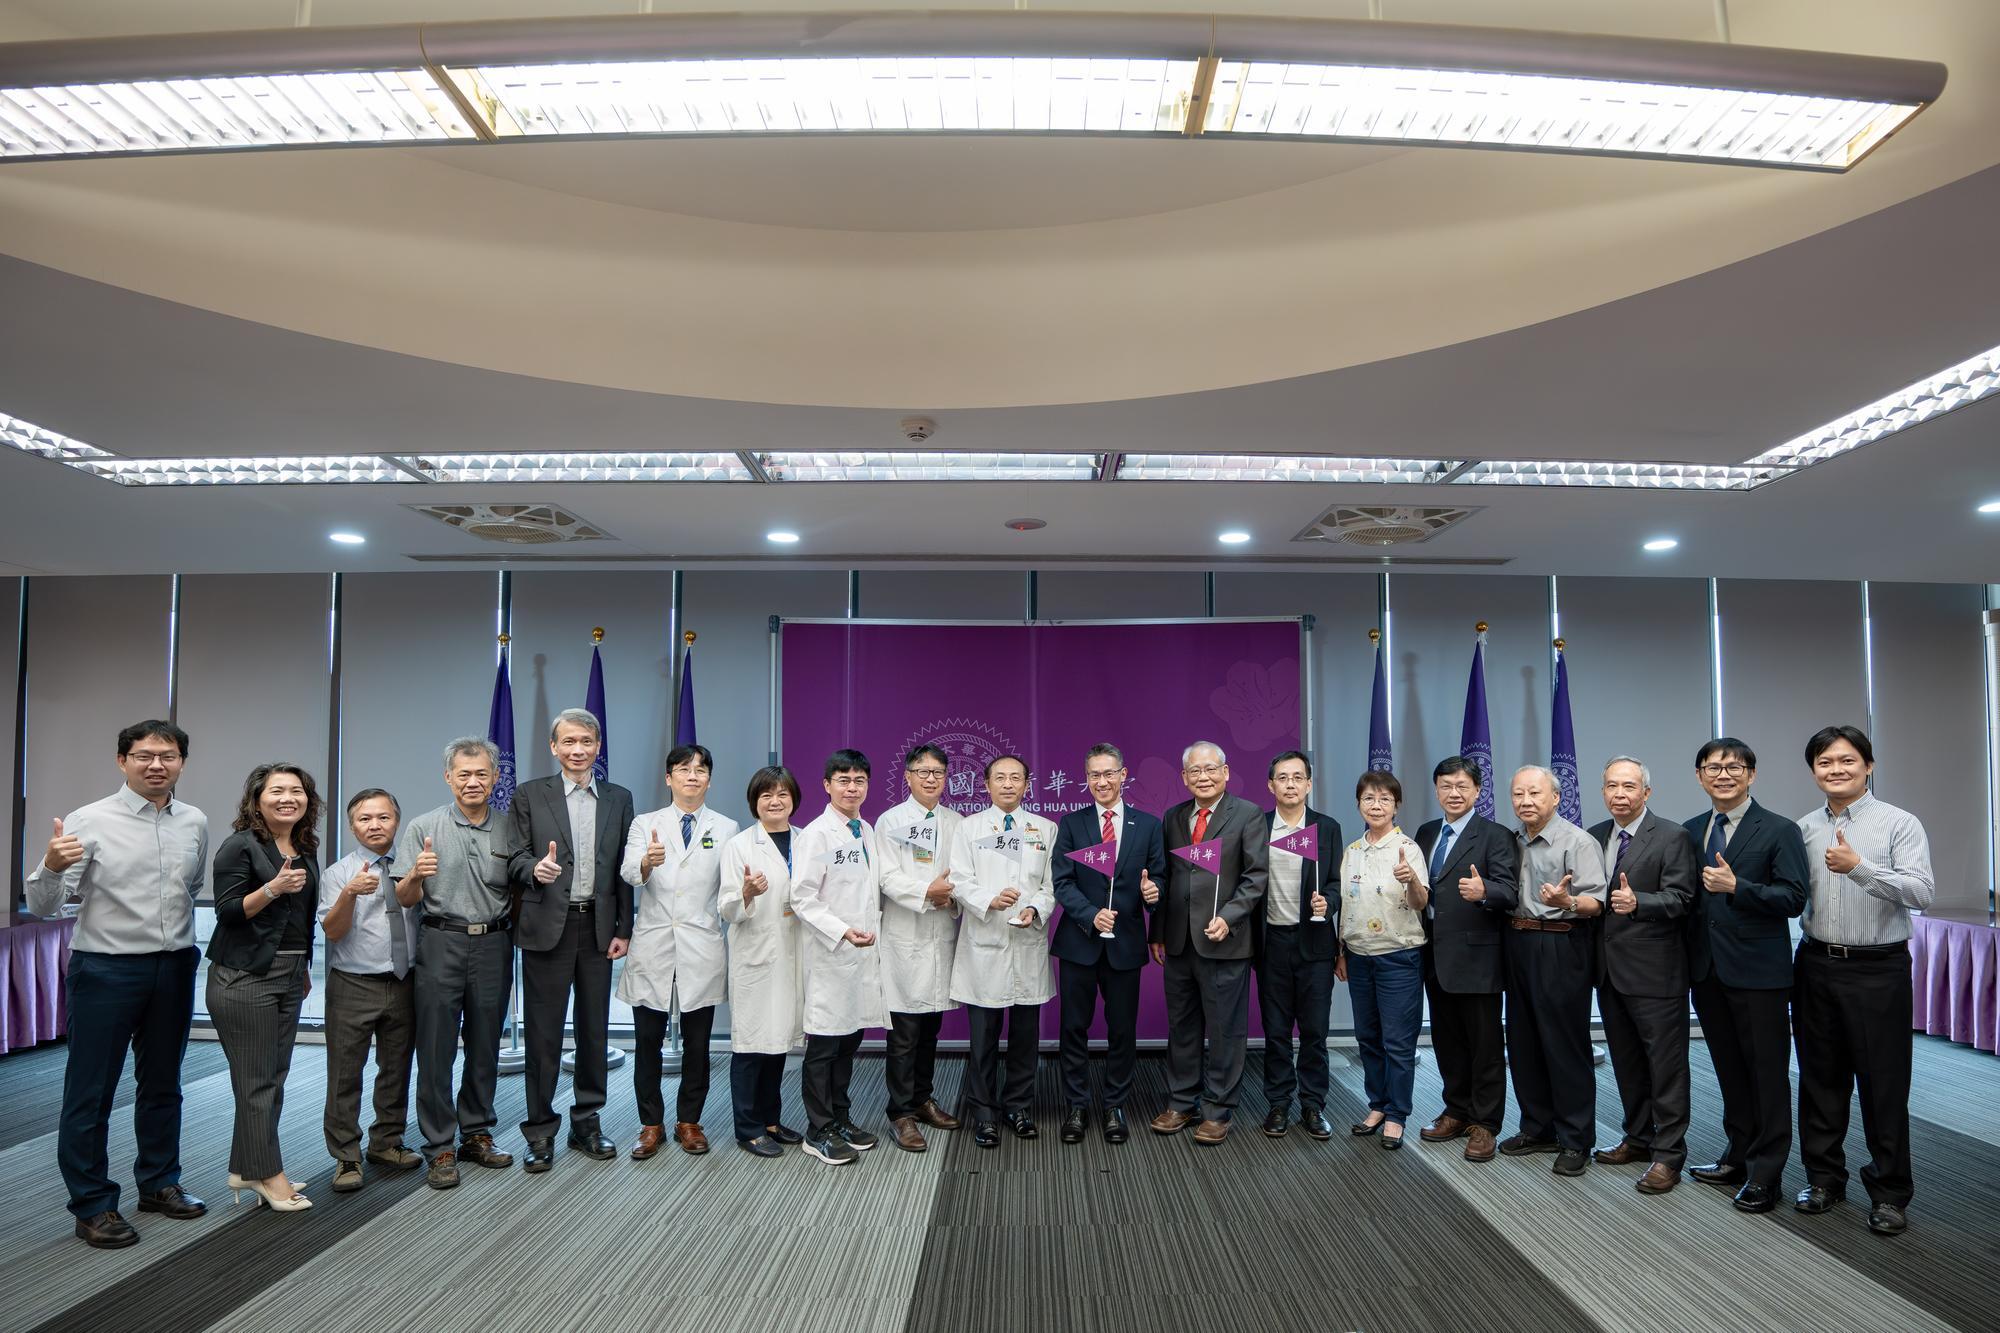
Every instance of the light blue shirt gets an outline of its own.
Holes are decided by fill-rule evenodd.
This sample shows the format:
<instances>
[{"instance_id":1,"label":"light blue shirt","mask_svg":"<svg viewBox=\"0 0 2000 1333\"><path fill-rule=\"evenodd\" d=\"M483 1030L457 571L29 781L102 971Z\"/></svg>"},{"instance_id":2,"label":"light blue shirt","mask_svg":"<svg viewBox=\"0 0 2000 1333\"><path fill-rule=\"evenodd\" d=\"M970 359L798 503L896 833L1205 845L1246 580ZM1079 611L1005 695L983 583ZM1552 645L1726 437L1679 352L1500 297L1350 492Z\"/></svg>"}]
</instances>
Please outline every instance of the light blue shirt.
<instances>
[{"instance_id":1,"label":"light blue shirt","mask_svg":"<svg viewBox=\"0 0 2000 1333\"><path fill-rule=\"evenodd\" d=\"M327 966L353 974L372 975L393 971L393 957L390 938L391 914L398 918L396 926L405 932L406 960L415 960L420 909L403 909L395 896L394 854L375 854L359 847L321 872L318 918L323 930L327 914L338 902L342 888L372 864L381 882L375 894L354 898L349 929L341 938L327 940Z\"/></svg>"},{"instance_id":2,"label":"light blue shirt","mask_svg":"<svg viewBox=\"0 0 2000 1333\"><path fill-rule=\"evenodd\" d=\"M194 903L207 881L209 869L208 822L201 810L175 797L159 808L126 785L114 793L65 816L63 832L83 842L83 857L59 875L38 857L25 882L27 907L36 916L52 916L66 902L80 902L71 948L76 951L128 955L181 950L194 946Z\"/></svg>"}]
</instances>

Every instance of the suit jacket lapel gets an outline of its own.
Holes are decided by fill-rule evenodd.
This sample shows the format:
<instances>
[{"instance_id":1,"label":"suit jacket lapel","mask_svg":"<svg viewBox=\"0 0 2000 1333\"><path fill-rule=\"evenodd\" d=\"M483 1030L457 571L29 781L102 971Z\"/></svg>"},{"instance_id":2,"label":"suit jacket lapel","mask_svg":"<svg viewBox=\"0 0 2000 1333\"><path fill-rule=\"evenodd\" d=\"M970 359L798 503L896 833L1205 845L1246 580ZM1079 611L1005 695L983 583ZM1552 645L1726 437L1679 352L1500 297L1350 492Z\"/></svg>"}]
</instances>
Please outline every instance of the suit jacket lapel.
<instances>
[{"instance_id":1,"label":"suit jacket lapel","mask_svg":"<svg viewBox=\"0 0 2000 1333\"><path fill-rule=\"evenodd\" d=\"M568 809L566 779L559 775L550 779L540 792L548 808L552 825L558 832L559 851L570 861L574 861L574 841Z\"/></svg>"},{"instance_id":2,"label":"suit jacket lapel","mask_svg":"<svg viewBox=\"0 0 2000 1333\"><path fill-rule=\"evenodd\" d=\"M601 857L604 849L609 846L619 849L619 856L614 858L612 864L616 865L622 857L622 851L626 830L612 828L607 825L612 813L611 803L606 796L603 783L599 783L595 807L595 845Z\"/></svg>"}]
</instances>

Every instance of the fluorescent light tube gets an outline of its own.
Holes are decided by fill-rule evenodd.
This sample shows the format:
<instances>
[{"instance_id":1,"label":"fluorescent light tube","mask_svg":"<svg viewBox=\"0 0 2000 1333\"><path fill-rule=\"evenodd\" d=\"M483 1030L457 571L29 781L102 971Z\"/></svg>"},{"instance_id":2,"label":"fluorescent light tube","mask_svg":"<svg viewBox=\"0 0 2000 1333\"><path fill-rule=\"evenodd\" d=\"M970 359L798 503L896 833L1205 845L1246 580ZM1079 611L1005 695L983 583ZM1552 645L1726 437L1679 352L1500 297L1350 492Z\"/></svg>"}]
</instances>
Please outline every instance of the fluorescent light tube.
<instances>
[{"instance_id":1,"label":"fluorescent light tube","mask_svg":"<svg viewBox=\"0 0 2000 1333\"><path fill-rule=\"evenodd\" d=\"M759 455L759 461L774 482L896 481L1085 481L1094 479L1104 457L1098 454L970 453L862 451L852 452L773 451Z\"/></svg>"},{"instance_id":2,"label":"fluorescent light tube","mask_svg":"<svg viewBox=\"0 0 2000 1333\"><path fill-rule=\"evenodd\" d=\"M1453 479L1452 485L1478 485L1580 487L1659 490L1748 491L1788 474L1786 468L1604 461L1490 460L1476 463Z\"/></svg>"},{"instance_id":3,"label":"fluorescent light tube","mask_svg":"<svg viewBox=\"0 0 2000 1333\"><path fill-rule=\"evenodd\" d=\"M522 482L660 482L753 481L753 474L734 453L565 452L541 454L454 454L398 456L397 461L434 482L465 483Z\"/></svg>"},{"instance_id":4,"label":"fluorescent light tube","mask_svg":"<svg viewBox=\"0 0 2000 1333\"><path fill-rule=\"evenodd\" d=\"M1942 371L1907 386L1752 459L1751 465L1798 468L1823 462L1989 396L2000 386L2000 346L1996 346Z\"/></svg>"},{"instance_id":5,"label":"fluorescent light tube","mask_svg":"<svg viewBox=\"0 0 2000 1333\"><path fill-rule=\"evenodd\" d=\"M1391 483L1422 484L1437 481L1459 464L1451 460L1292 456L1167 454L1127 454L1121 456L1116 479L1123 481L1239 481L1324 482L1350 484Z\"/></svg>"}]
</instances>

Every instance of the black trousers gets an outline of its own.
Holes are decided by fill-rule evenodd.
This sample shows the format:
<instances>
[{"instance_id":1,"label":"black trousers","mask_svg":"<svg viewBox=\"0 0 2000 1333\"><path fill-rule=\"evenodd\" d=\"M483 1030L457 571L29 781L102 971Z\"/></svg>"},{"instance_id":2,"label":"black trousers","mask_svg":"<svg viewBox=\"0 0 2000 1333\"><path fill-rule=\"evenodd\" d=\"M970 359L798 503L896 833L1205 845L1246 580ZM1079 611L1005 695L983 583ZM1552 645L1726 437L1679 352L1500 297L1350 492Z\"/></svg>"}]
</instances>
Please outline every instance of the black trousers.
<instances>
[{"instance_id":1,"label":"black trousers","mask_svg":"<svg viewBox=\"0 0 2000 1333\"><path fill-rule=\"evenodd\" d=\"M1503 1031L1503 996L1499 993L1454 993L1443 989L1434 974L1426 977L1433 1050L1443 1085L1444 1114L1498 1133L1503 1123L1506 1100L1506 1062Z\"/></svg>"},{"instance_id":2,"label":"black trousers","mask_svg":"<svg viewBox=\"0 0 2000 1333\"><path fill-rule=\"evenodd\" d=\"M824 1138L835 1122L851 1120L850 1088L855 1055L864 1033L857 1031L843 1036L807 1035L805 1053L801 1074L802 1094L808 1117L809 1135Z\"/></svg>"},{"instance_id":3,"label":"black trousers","mask_svg":"<svg viewBox=\"0 0 2000 1333\"><path fill-rule=\"evenodd\" d=\"M1104 1065L1103 1105L1107 1109L1122 1108L1130 1094L1136 1062L1136 1028L1143 968L1114 969L1105 962L1085 964L1059 959L1060 997L1059 1059L1066 1105L1087 1108L1091 1103L1089 1069L1089 1029L1096 1013L1098 997L1102 995L1108 1047Z\"/></svg>"},{"instance_id":4,"label":"black trousers","mask_svg":"<svg viewBox=\"0 0 2000 1333\"><path fill-rule=\"evenodd\" d=\"M565 1025L574 989L575 1056L570 1117L572 1133L594 1133L608 1092L607 1043L613 964L596 945L595 913L567 911L561 937L551 950L521 950L520 965L523 983L526 1111L521 1130L525 1139L553 1138L562 1124L553 1102L560 1074Z\"/></svg>"},{"instance_id":5,"label":"black trousers","mask_svg":"<svg viewBox=\"0 0 2000 1333\"><path fill-rule=\"evenodd\" d=\"M1607 984L1599 989L1599 1009L1623 1111L1622 1128L1624 1141L1651 1152L1651 1160L1678 1172L1686 1162L1685 1136L1690 1116L1689 1032L1688 1003L1684 992L1666 997L1628 995Z\"/></svg>"},{"instance_id":6,"label":"black trousers","mask_svg":"<svg viewBox=\"0 0 2000 1333\"><path fill-rule=\"evenodd\" d=\"M1810 1184L1841 1189L1847 1178L1844 1146L1853 1092L1858 1088L1864 1135L1871 1159L1858 1173L1871 1201L1905 1207L1913 1196L1908 1103L1912 1072L1912 981L1907 951L1872 957L1835 958L1802 947L1796 961L1793 1018L1799 1067L1798 1114L1800 1153Z\"/></svg>"},{"instance_id":7,"label":"black trousers","mask_svg":"<svg viewBox=\"0 0 2000 1333\"><path fill-rule=\"evenodd\" d=\"M1745 1169L1751 1182L1777 1188L1791 1146L1790 1027L1789 1004L1792 989L1743 989L1724 985L1711 974L1694 986L1694 1003L1722 1094L1724 1129L1728 1140L1720 1163Z\"/></svg>"},{"instance_id":8,"label":"black trousers","mask_svg":"<svg viewBox=\"0 0 2000 1333\"><path fill-rule=\"evenodd\" d=\"M1257 972L1260 1013L1264 1034L1264 1089L1271 1108L1288 1108L1296 1091L1301 1108L1319 1109L1324 1107L1329 1085L1328 1035L1335 966L1334 959L1312 960L1301 957L1297 946L1298 928L1267 924L1264 949ZM1296 1026L1299 1049L1294 1063L1293 1034Z\"/></svg>"},{"instance_id":9,"label":"black trousers","mask_svg":"<svg viewBox=\"0 0 2000 1333\"><path fill-rule=\"evenodd\" d=\"M1200 956L1190 942L1180 954L1166 954L1164 985L1169 1027L1168 1065L1169 1107L1189 1113L1199 1109L1205 1119L1228 1122L1238 1099L1245 1064L1251 964L1249 959L1210 960Z\"/></svg>"},{"instance_id":10,"label":"black trousers","mask_svg":"<svg viewBox=\"0 0 2000 1333\"><path fill-rule=\"evenodd\" d=\"M932 1099L938 1037L944 1015L942 1011L921 1013L892 1013L886 1044L885 1078L889 1098L887 1113L890 1120L915 1115L919 1107Z\"/></svg>"},{"instance_id":11,"label":"black trousers","mask_svg":"<svg viewBox=\"0 0 2000 1333\"><path fill-rule=\"evenodd\" d=\"M996 1123L1002 1114L1031 1111L1039 1046L1040 1006L1031 1005L991 1008L967 1004L969 1039L963 1100L967 1116L976 1123ZM1004 1081L1000 1053L1002 1025L1007 1029Z\"/></svg>"},{"instance_id":12,"label":"black trousers","mask_svg":"<svg viewBox=\"0 0 2000 1333\"><path fill-rule=\"evenodd\" d=\"M1595 1139L1595 1082L1590 1035L1590 1007L1594 941L1590 930L1578 927L1563 933L1510 929L1505 942L1508 981L1506 1035L1521 1134L1535 1140L1554 1140L1567 1150L1590 1151Z\"/></svg>"},{"instance_id":13,"label":"black trousers","mask_svg":"<svg viewBox=\"0 0 2000 1333\"><path fill-rule=\"evenodd\" d=\"M764 1134L767 1126L781 1124L781 1091L786 1056L782 1054L732 1053L730 1075L735 1135L739 1141L747 1141Z\"/></svg>"},{"instance_id":14,"label":"black trousers","mask_svg":"<svg viewBox=\"0 0 2000 1333\"><path fill-rule=\"evenodd\" d=\"M634 1006L635 1047L634 1058L634 1091L642 1125L664 1125L664 1099L662 1089L663 1049L668 1029L668 1013L643 1006ZM715 1006L681 1012L682 1062L676 1112L677 1122L700 1123L710 1084L710 1046Z\"/></svg>"}]
</instances>

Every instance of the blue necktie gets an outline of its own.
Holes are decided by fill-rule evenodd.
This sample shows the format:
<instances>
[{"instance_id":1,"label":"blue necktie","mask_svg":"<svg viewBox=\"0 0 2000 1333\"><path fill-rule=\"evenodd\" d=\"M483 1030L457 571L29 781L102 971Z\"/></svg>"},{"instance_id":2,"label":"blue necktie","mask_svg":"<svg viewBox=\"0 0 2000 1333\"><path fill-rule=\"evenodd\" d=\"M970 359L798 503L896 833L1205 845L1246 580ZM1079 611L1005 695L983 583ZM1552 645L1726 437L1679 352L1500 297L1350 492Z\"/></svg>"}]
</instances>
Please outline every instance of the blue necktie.
<instances>
[{"instance_id":1,"label":"blue necktie","mask_svg":"<svg viewBox=\"0 0 2000 1333\"><path fill-rule=\"evenodd\" d=\"M1003 831L1011 831L1014 826L1013 815L1011 813L1004 815L1003 824Z\"/></svg>"},{"instance_id":2,"label":"blue necktie","mask_svg":"<svg viewBox=\"0 0 2000 1333\"><path fill-rule=\"evenodd\" d=\"M1716 857L1725 851L1727 842L1726 831L1729 820L1729 816L1718 812L1712 822L1705 847L1705 861L1707 865L1714 865Z\"/></svg>"},{"instance_id":3,"label":"blue necktie","mask_svg":"<svg viewBox=\"0 0 2000 1333\"><path fill-rule=\"evenodd\" d=\"M680 816L681 828L681 833L684 849L691 845L691 836L695 816L691 813L684 813Z\"/></svg>"},{"instance_id":4,"label":"blue necktie","mask_svg":"<svg viewBox=\"0 0 2000 1333\"><path fill-rule=\"evenodd\" d=\"M1618 836L1618 850L1614 858L1612 872L1615 874L1632 840L1630 832L1620 829Z\"/></svg>"},{"instance_id":5,"label":"blue necktie","mask_svg":"<svg viewBox=\"0 0 2000 1333\"><path fill-rule=\"evenodd\" d=\"M861 829L861 821L857 818L846 821L851 833L856 840L860 840L862 836ZM865 864L872 864L872 858L868 857L867 849L864 844L863 851Z\"/></svg>"},{"instance_id":6,"label":"blue necktie","mask_svg":"<svg viewBox=\"0 0 2000 1333\"><path fill-rule=\"evenodd\" d=\"M1429 870L1430 879L1434 884L1443 873L1448 857L1448 850L1454 835L1454 830L1450 824L1443 824L1440 830L1439 838L1433 853Z\"/></svg>"}]
</instances>

